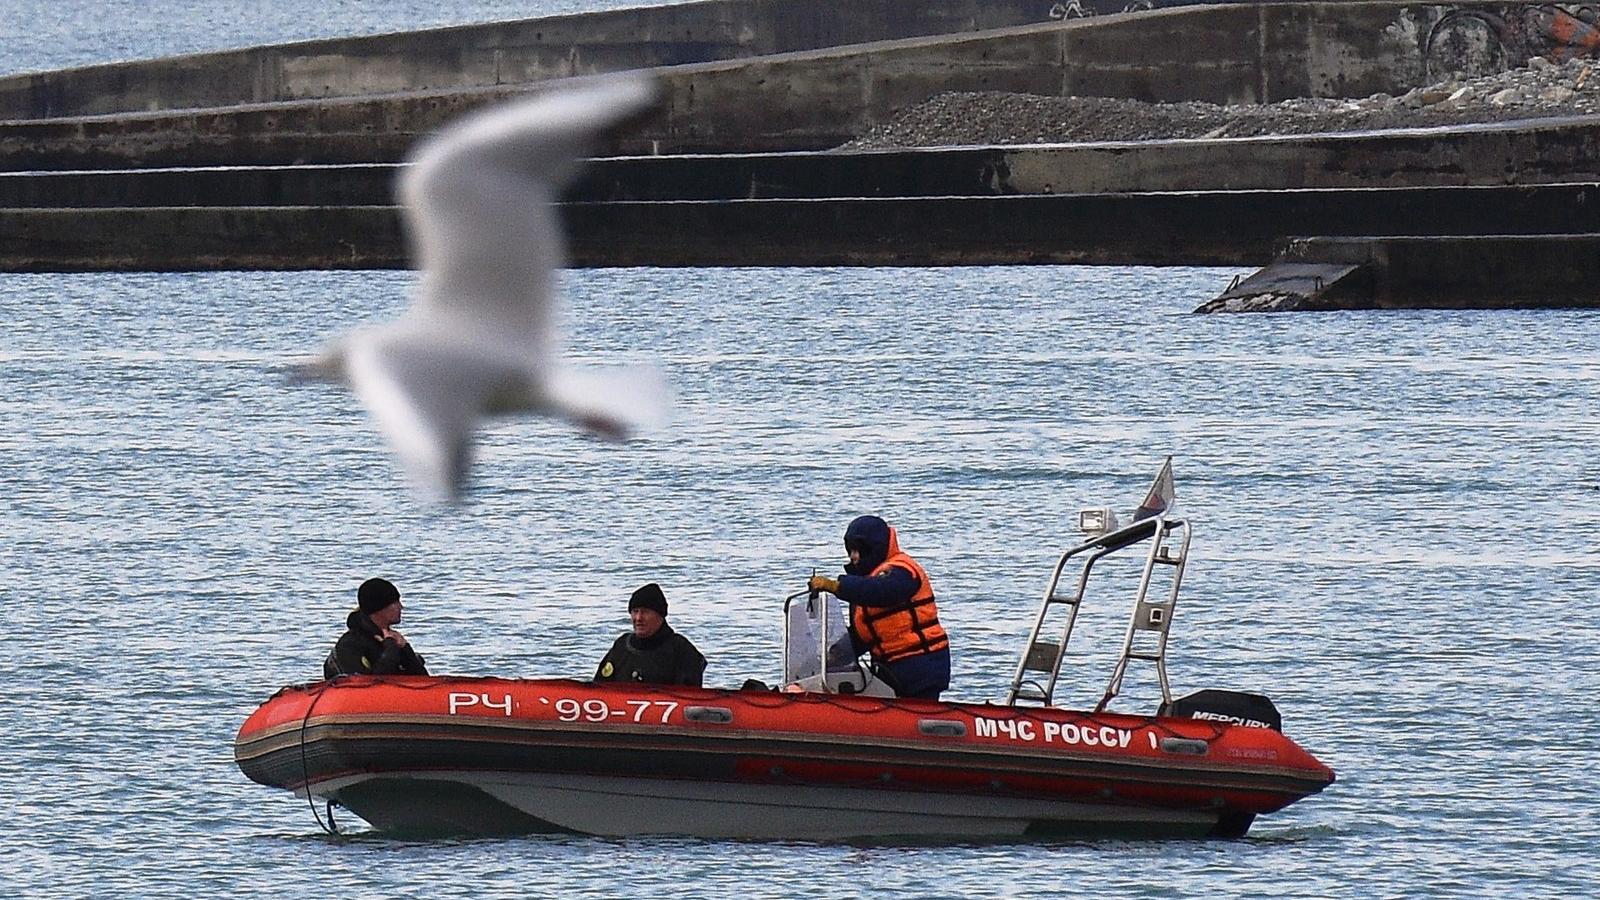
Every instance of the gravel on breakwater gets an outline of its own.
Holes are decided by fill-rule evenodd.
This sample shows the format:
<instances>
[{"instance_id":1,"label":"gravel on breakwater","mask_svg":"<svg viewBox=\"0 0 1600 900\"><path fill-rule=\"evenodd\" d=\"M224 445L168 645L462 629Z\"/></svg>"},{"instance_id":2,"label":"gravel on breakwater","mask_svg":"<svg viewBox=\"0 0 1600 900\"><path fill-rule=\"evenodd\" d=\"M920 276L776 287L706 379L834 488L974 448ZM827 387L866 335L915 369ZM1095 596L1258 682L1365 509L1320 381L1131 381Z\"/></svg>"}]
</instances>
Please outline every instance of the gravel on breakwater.
<instances>
[{"instance_id":1,"label":"gravel on breakwater","mask_svg":"<svg viewBox=\"0 0 1600 900\"><path fill-rule=\"evenodd\" d=\"M928 146L988 145L1238 137L1342 132L1482 123L1600 113L1600 61L1583 58L1557 63L1535 56L1522 68L1471 79L1459 76L1393 96L1385 94L1350 99L1298 98L1270 104L1220 105L1202 102L1150 103L1128 99L1089 97L1054 97L996 92L943 93L901 111L890 119L840 149L882 149Z\"/></svg>"}]
</instances>

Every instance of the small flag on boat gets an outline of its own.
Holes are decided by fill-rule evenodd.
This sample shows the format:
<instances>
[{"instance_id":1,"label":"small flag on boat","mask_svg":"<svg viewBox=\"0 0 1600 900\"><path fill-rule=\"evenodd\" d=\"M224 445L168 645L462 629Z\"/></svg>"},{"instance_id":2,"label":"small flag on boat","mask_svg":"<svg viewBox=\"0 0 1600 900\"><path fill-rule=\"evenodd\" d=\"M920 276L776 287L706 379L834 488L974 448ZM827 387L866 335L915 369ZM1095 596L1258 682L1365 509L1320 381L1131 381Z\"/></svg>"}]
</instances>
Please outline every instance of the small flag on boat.
<instances>
[{"instance_id":1,"label":"small flag on boat","mask_svg":"<svg viewBox=\"0 0 1600 900\"><path fill-rule=\"evenodd\" d=\"M1175 502L1175 488L1172 469L1171 456L1168 456L1143 500L1134 513L1134 521L1169 512Z\"/></svg>"}]
</instances>

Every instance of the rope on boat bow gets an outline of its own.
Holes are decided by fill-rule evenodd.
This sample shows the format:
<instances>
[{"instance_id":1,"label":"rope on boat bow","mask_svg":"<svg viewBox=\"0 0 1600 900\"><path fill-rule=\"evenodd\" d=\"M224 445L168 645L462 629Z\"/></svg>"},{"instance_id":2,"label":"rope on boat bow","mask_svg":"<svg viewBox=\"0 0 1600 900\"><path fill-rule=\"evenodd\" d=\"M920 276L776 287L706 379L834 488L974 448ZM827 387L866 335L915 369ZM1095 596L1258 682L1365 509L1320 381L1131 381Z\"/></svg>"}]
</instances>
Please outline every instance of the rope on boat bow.
<instances>
[{"instance_id":1,"label":"rope on boat bow","mask_svg":"<svg viewBox=\"0 0 1600 900\"><path fill-rule=\"evenodd\" d=\"M339 830L333 815L333 799L326 801L327 820L325 824L317 808L310 787L309 766L306 745L306 734L309 722L315 707L329 684L325 682L314 694L303 718L300 730L300 755L306 796L314 818L321 829L327 834L336 838L342 838L342 834Z\"/></svg>"}]
</instances>

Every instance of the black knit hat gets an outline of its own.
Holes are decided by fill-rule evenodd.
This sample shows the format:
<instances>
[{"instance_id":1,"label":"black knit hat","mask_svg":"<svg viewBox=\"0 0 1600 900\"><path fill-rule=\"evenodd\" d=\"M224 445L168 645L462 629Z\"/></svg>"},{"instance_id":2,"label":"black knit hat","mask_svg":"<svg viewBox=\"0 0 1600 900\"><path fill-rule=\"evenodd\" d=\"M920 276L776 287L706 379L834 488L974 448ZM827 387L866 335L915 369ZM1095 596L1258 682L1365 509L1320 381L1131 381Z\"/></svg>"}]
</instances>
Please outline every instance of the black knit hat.
<instances>
[{"instance_id":1,"label":"black knit hat","mask_svg":"<svg viewBox=\"0 0 1600 900\"><path fill-rule=\"evenodd\" d=\"M664 617L668 614L668 605L664 593L657 583L652 582L644 585L632 593L628 606L629 611L638 608L652 609Z\"/></svg>"},{"instance_id":2,"label":"black knit hat","mask_svg":"<svg viewBox=\"0 0 1600 900\"><path fill-rule=\"evenodd\" d=\"M392 583L380 577L375 577L363 582L358 589L358 604L361 612L370 614L386 607L400 600L400 594Z\"/></svg>"}]
</instances>

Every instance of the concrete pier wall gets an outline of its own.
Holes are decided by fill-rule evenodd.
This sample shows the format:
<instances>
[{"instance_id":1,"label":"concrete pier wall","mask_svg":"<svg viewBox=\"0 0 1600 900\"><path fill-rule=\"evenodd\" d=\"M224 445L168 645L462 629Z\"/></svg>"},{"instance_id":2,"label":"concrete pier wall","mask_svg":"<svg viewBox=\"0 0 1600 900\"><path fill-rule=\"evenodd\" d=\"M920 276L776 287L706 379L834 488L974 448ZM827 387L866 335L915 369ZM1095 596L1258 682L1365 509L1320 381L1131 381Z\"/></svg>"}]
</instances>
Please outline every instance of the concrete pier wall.
<instances>
[{"instance_id":1,"label":"concrete pier wall","mask_svg":"<svg viewBox=\"0 0 1600 900\"><path fill-rule=\"evenodd\" d=\"M1063 263L1133 265L1264 265L1279 252L1285 237L1310 232L1326 235L1600 234L1600 184L1507 187L1205 192L992 197L571 203L563 206L574 266L943 265ZM378 206L207 208L0 210L0 271L382 268L407 265L398 208Z\"/></svg>"},{"instance_id":2,"label":"concrete pier wall","mask_svg":"<svg viewBox=\"0 0 1600 900\"><path fill-rule=\"evenodd\" d=\"M1406 90L1416 81L1420 57L1414 33L1396 37L1389 26L1413 8L1397 1L1363 3L1245 4L1182 8L997 29L965 35L918 38L658 69L666 89L662 110L600 149L600 155L807 150L833 147L893 115L895 111L944 91L1015 91L1051 95L1117 96L1156 101L1266 102L1295 96L1355 95ZM528 88L503 86L414 92L376 97L268 103L218 109L0 123L0 170L396 161L417 138L467 110Z\"/></svg>"},{"instance_id":3,"label":"concrete pier wall","mask_svg":"<svg viewBox=\"0 0 1600 900\"><path fill-rule=\"evenodd\" d=\"M126 62L0 78L0 119L75 117L120 112L216 107L336 97L519 84L554 78L754 56L923 35L967 32L1049 20L1050 3L1036 0L710 0L699 2L286 44L143 61Z\"/></svg>"},{"instance_id":4,"label":"concrete pier wall","mask_svg":"<svg viewBox=\"0 0 1600 900\"><path fill-rule=\"evenodd\" d=\"M347 206L339 207L294 207L35 210L23 211L0 210L0 271L27 272L272 270L405 268L409 265L398 211L395 207Z\"/></svg>"},{"instance_id":5,"label":"concrete pier wall","mask_svg":"<svg viewBox=\"0 0 1600 900\"><path fill-rule=\"evenodd\" d=\"M571 201L650 200L713 200L1119 193L1178 191L1535 184L1600 180L1600 120L1599 116L1504 123L1461 129L1426 129L1335 135L831 153L748 154L606 158L594 160L565 195ZM0 173L0 208L214 206L274 206L389 205L398 164L358 164L337 166L259 167Z\"/></svg>"},{"instance_id":6,"label":"concrete pier wall","mask_svg":"<svg viewBox=\"0 0 1600 900\"><path fill-rule=\"evenodd\" d=\"M1295 241L1288 252L1308 258L1334 255L1348 259L1363 259L1373 272L1371 301L1374 308L1600 307L1600 233L1537 236L1499 235L1456 237L1318 238Z\"/></svg>"}]
</instances>

